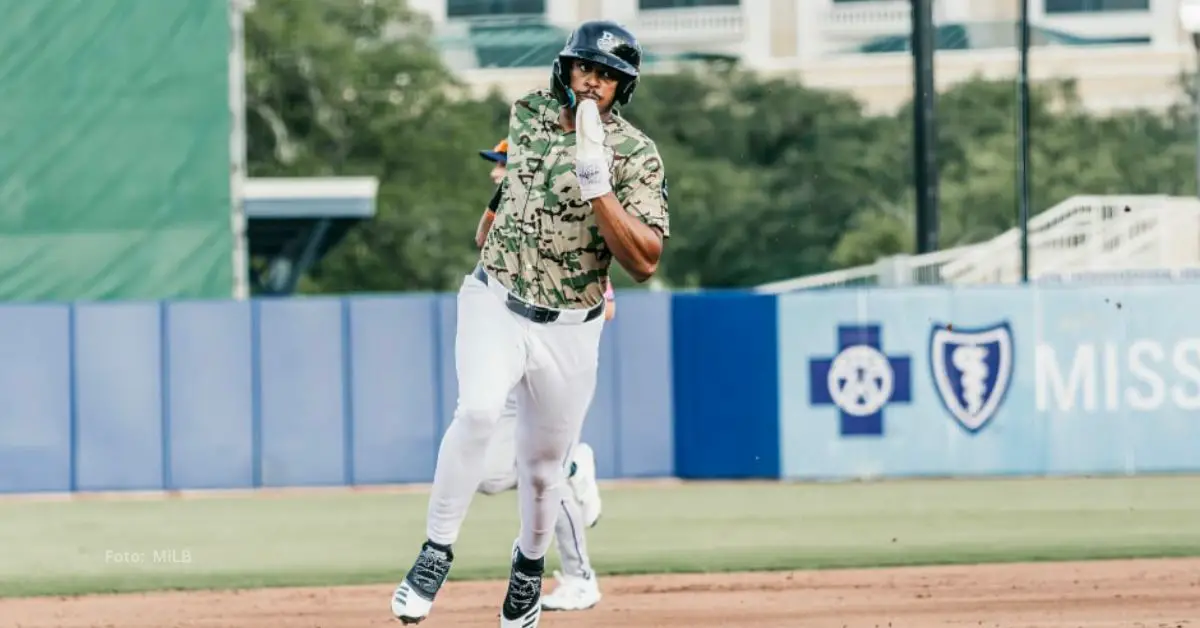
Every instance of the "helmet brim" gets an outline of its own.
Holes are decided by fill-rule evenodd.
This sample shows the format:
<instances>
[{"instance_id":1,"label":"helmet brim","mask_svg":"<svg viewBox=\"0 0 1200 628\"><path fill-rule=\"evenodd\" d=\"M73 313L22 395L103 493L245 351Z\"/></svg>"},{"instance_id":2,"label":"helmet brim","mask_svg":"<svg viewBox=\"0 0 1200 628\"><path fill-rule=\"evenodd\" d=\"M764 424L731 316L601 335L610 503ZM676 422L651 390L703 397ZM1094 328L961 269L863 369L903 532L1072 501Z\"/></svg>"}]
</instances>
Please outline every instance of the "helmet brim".
<instances>
[{"instance_id":1,"label":"helmet brim","mask_svg":"<svg viewBox=\"0 0 1200 628\"><path fill-rule=\"evenodd\" d=\"M479 152L482 158L488 161L497 163L506 164L507 160L507 155L508 154L490 150L481 150Z\"/></svg>"},{"instance_id":2,"label":"helmet brim","mask_svg":"<svg viewBox=\"0 0 1200 628\"><path fill-rule=\"evenodd\" d=\"M560 54L560 57L580 59L603 65L619 72L630 78L634 78L638 77L638 70L635 66L616 56L611 54L584 49L573 48L565 50Z\"/></svg>"}]
</instances>

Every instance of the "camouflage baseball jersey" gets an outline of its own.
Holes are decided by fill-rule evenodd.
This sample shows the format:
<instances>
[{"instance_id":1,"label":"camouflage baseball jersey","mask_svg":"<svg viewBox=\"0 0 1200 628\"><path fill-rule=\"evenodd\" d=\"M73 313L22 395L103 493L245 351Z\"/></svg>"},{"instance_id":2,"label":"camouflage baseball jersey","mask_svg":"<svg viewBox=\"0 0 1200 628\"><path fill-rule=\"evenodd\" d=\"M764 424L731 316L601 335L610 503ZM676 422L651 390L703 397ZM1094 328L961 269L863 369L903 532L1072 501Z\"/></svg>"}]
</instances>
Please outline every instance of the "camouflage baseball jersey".
<instances>
[{"instance_id":1,"label":"camouflage baseball jersey","mask_svg":"<svg viewBox=\"0 0 1200 628\"><path fill-rule=\"evenodd\" d=\"M561 107L549 90L536 90L513 104L510 120L508 166L499 210L480 253L484 268L518 297L537 305L566 309L589 308L602 302L612 256L599 231L591 204L582 200L575 173L575 132L564 133L559 121ZM662 161L655 144L629 122L614 114L604 125L607 146L611 155L610 173L614 193L626 211L669 236L666 180Z\"/></svg>"}]
</instances>

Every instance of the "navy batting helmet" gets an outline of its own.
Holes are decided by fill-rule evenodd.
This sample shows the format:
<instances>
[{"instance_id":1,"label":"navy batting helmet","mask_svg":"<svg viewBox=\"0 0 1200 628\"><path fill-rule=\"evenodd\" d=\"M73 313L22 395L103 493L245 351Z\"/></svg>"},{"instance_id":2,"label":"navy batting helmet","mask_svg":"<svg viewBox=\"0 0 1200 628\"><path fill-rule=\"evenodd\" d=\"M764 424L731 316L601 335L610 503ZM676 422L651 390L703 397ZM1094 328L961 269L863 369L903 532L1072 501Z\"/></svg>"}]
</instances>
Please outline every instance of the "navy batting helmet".
<instances>
[{"instance_id":1,"label":"navy batting helmet","mask_svg":"<svg viewBox=\"0 0 1200 628\"><path fill-rule=\"evenodd\" d=\"M642 56L641 46L630 31L613 21L590 21L582 24L572 32L552 68L552 91L562 106L575 107L576 97L570 86L571 59L581 59L602 65L612 69L622 76L616 92L616 103L623 105L630 101L637 86Z\"/></svg>"}]
</instances>

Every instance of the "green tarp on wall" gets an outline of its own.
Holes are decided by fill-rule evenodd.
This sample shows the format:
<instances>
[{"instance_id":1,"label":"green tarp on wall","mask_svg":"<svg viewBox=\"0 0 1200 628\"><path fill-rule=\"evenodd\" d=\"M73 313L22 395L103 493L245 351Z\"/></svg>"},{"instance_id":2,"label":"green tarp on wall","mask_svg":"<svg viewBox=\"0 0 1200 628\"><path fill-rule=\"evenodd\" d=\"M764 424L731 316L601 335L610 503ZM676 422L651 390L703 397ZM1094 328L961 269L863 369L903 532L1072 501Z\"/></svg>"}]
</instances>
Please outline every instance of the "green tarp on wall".
<instances>
[{"instance_id":1,"label":"green tarp on wall","mask_svg":"<svg viewBox=\"0 0 1200 628\"><path fill-rule=\"evenodd\" d=\"M0 0L0 300L230 298L233 286L230 185L229 28L227 0Z\"/></svg>"}]
</instances>

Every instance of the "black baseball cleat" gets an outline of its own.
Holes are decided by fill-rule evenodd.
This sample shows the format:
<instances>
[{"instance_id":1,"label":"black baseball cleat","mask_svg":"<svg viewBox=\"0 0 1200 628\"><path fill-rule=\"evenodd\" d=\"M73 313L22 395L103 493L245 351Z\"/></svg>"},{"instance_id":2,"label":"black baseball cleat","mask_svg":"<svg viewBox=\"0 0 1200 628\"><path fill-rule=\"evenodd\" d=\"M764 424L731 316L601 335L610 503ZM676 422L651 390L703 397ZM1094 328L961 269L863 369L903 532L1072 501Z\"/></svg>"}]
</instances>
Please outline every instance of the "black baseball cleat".
<instances>
[{"instance_id":1,"label":"black baseball cleat","mask_svg":"<svg viewBox=\"0 0 1200 628\"><path fill-rule=\"evenodd\" d=\"M453 553L449 546L443 546L427 541L423 545L415 562L393 594L391 604L393 615L405 625L420 623L429 615L436 595L444 583L452 565Z\"/></svg>"},{"instance_id":2,"label":"black baseball cleat","mask_svg":"<svg viewBox=\"0 0 1200 628\"><path fill-rule=\"evenodd\" d=\"M500 617L500 628L536 628L539 623L542 609L540 603L545 559L532 560L524 557L514 544L514 553L507 592L502 607Z\"/></svg>"}]
</instances>

